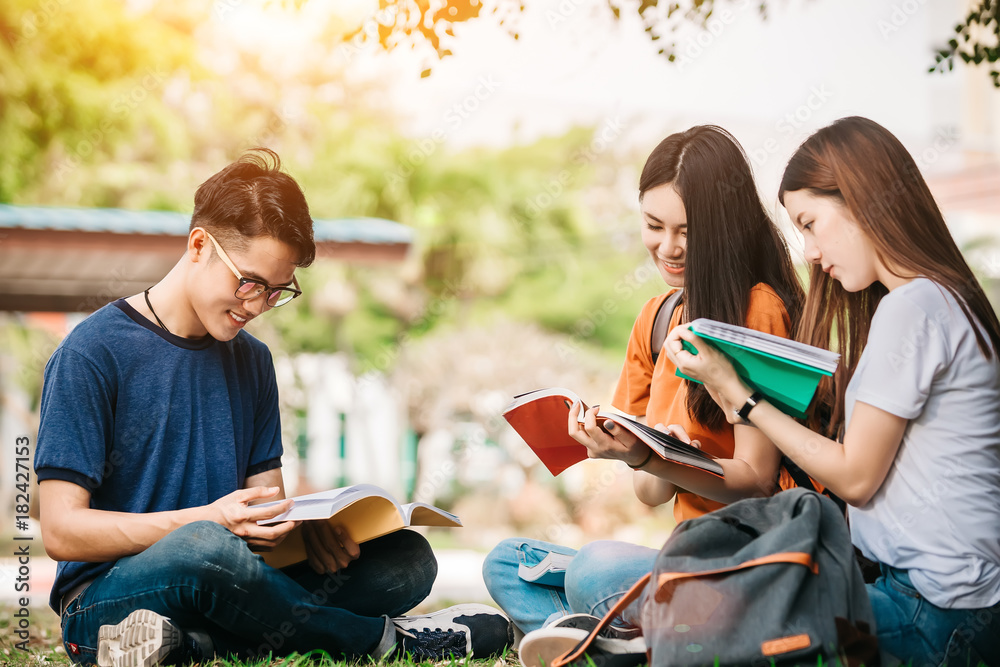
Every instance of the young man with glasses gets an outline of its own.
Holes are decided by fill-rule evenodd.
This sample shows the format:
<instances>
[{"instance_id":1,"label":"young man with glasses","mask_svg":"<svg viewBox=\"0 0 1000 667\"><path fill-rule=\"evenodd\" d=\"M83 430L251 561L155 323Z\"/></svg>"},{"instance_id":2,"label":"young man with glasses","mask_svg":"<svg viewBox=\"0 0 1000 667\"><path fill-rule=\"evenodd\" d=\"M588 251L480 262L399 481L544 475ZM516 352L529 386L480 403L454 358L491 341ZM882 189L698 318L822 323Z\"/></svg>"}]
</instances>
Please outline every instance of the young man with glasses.
<instances>
[{"instance_id":1,"label":"young man with glasses","mask_svg":"<svg viewBox=\"0 0 1000 667\"><path fill-rule=\"evenodd\" d=\"M214 654L244 657L323 650L338 658L381 657L410 653L432 659L496 653L510 644L510 625L506 617L486 605L463 605L424 616L398 617L427 597L438 568L426 539L411 531L399 531L360 546L322 521L303 525L309 562L275 571L253 552L276 546L297 523L257 524L287 509L291 501L263 509L254 504L285 497L279 460L282 452L274 367L267 346L240 330L252 319L301 295L294 273L314 260L312 221L302 192L271 151L255 150L216 174L198 188L185 253L164 279L143 293L109 304L86 319L66 337L47 364L35 465L40 485L42 531L47 552L60 562L49 603L61 616L64 645L72 661L109 667L142 667L208 659Z\"/></svg>"}]
</instances>

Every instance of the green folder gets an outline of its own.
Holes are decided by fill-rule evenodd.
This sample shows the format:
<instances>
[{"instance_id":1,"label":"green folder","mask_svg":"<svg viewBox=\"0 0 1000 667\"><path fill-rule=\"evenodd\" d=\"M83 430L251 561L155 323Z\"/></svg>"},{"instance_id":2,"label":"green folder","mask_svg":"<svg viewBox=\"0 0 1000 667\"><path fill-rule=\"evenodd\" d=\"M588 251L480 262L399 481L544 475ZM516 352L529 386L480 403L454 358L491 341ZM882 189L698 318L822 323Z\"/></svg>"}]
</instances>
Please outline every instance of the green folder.
<instances>
[{"instance_id":1,"label":"green folder","mask_svg":"<svg viewBox=\"0 0 1000 667\"><path fill-rule=\"evenodd\" d=\"M740 377L755 390L761 392L770 403L788 415L798 418L804 418L822 377L833 376L831 372L765 352L696 332L699 337L709 341L730 360ZM686 341L682 341L685 350L697 355L696 349ZM678 368L675 375L696 382L700 382L686 376Z\"/></svg>"}]
</instances>

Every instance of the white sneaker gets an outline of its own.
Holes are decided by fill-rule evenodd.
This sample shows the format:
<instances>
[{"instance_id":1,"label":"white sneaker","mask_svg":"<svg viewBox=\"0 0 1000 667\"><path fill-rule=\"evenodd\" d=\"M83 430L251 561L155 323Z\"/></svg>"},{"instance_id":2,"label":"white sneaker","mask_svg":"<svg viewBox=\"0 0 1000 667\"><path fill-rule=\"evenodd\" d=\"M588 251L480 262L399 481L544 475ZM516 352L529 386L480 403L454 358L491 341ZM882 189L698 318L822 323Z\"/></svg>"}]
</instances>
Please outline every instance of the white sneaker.
<instances>
[{"instance_id":1,"label":"white sneaker","mask_svg":"<svg viewBox=\"0 0 1000 667\"><path fill-rule=\"evenodd\" d=\"M424 615L399 617L391 619L397 630L397 644L392 656L401 656L409 652L413 657L442 660L452 657L460 658L475 655L478 659L501 653L513 644L513 626L508 617L494 607L481 604L462 604Z\"/></svg>"},{"instance_id":2,"label":"white sneaker","mask_svg":"<svg viewBox=\"0 0 1000 667\"><path fill-rule=\"evenodd\" d=\"M170 619L150 610L140 609L129 614L126 618L116 625L104 625L99 628L97 662L99 667L145 667L204 659L196 639L173 624Z\"/></svg>"},{"instance_id":3,"label":"white sneaker","mask_svg":"<svg viewBox=\"0 0 1000 667\"><path fill-rule=\"evenodd\" d=\"M527 633L521 641L518 650L521 664L525 667L548 667L555 659L574 648L599 624L600 618L587 614L572 614L558 619L546 627ZM639 628L619 628L609 625L599 633L588 652L592 654L641 654L641 659L637 663L645 663L646 644Z\"/></svg>"}]
</instances>

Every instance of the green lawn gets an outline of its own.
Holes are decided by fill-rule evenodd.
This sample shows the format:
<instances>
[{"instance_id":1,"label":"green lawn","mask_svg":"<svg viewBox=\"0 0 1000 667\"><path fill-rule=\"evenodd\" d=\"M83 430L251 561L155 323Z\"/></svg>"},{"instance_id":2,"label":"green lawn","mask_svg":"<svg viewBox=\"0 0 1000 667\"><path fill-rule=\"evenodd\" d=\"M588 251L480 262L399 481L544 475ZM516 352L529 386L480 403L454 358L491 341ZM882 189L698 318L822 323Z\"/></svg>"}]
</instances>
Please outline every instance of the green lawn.
<instances>
[{"instance_id":1,"label":"green lawn","mask_svg":"<svg viewBox=\"0 0 1000 667\"><path fill-rule=\"evenodd\" d=\"M31 624L28 630L29 636L28 651L22 651L14 646L22 640L14 634L17 624L13 616L15 608L5 607L0 609L0 663L5 667L24 667L40 665L67 665L71 664L61 644L58 620L55 614L47 608L31 608ZM335 661L318 654L302 656L296 655L268 660L237 661L221 659L201 663L201 667L324 667L345 666L349 664L343 661ZM436 664L440 665L458 664L472 667L513 667L519 664L515 654L511 653L499 659L443 662ZM406 667L435 664L430 662L397 661L381 663L389 667ZM355 663L359 665L372 664L370 660Z\"/></svg>"},{"instance_id":2,"label":"green lawn","mask_svg":"<svg viewBox=\"0 0 1000 667\"><path fill-rule=\"evenodd\" d=\"M54 613L47 609L32 608L29 632L30 639L27 652L16 649L13 645L21 640L14 635L12 624L14 608L0 606L0 664L4 667L25 667L41 665L71 665L61 645L58 620ZM302 656L296 655L271 659L244 661L221 659L201 663L199 667L340 667L370 665L374 661L368 660L352 663L332 660L319 654ZM515 651L501 657L488 660L429 662L398 661L381 663L387 667L413 667L417 665L462 665L468 667L518 667L519 663ZM987 667L981 663L978 667ZM967 667L963 662L961 667Z\"/></svg>"}]
</instances>

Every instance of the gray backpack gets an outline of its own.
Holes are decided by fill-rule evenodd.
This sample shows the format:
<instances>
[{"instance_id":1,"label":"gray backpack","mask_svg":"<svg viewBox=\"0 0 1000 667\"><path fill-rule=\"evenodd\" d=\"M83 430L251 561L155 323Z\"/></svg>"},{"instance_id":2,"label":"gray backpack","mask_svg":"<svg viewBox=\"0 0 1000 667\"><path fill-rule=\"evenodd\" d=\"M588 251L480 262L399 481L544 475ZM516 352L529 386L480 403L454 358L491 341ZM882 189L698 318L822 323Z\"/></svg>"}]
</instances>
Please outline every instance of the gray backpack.
<instances>
[{"instance_id":1,"label":"gray backpack","mask_svg":"<svg viewBox=\"0 0 1000 667\"><path fill-rule=\"evenodd\" d=\"M767 498L745 499L679 525L662 548L642 598L642 625L652 665L780 665L829 663L839 658L842 664L879 664L872 609L841 510L828 497L798 487Z\"/></svg>"},{"instance_id":2,"label":"gray backpack","mask_svg":"<svg viewBox=\"0 0 1000 667\"><path fill-rule=\"evenodd\" d=\"M878 666L879 655L871 606L842 513L832 500L811 490L796 488L765 498L745 499L680 524L662 547L651 574L641 580L618 602L588 639L556 660L552 666L589 664L622 665L647 661L655 667L746 666L774 666L832 664ZM634 599L640 599L642 628L648 655L598 655L590 640Z\"/></svg>"}]
</instances>

